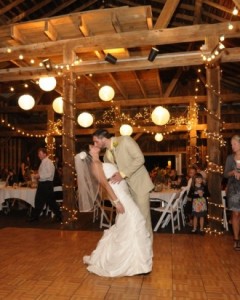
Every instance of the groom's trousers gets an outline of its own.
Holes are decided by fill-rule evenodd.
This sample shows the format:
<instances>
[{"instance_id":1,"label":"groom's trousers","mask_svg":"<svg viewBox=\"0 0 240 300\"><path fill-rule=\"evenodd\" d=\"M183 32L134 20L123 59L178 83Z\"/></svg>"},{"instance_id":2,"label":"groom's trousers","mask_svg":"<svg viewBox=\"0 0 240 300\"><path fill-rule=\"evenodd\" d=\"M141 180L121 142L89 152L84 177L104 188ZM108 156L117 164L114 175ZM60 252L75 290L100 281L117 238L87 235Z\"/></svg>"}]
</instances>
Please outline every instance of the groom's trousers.
<instances>
[{"instance_id":1,"label":"groom's trousers","mask_svg":"<svg viewBox=\"0 0 240 300\"><path fill-rule=\"evenodd\" d=\"M131 196L132 194L133 199L139 208L142 214L146 221L146 227L150 234L151 239L153 242L153 235L151 218L150 207L150 195L149 193L141 195L140 194L136 194L130 187Z\"/></svg>"}]
</instances>

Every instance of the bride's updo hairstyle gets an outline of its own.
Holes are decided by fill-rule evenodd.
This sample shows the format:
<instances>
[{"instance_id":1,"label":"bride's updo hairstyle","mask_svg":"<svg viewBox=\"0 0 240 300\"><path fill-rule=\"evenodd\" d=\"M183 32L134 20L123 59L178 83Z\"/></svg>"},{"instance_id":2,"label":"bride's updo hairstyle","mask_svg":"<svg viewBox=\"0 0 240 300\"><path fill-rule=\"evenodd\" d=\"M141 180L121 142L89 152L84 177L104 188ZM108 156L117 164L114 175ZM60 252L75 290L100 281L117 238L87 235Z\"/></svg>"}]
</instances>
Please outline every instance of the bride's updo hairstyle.
<instances>
[{"instance_id":1,"label":"bride's updo hairstyle","mask_svg":"<svg viewBox=\"0 0 240 300\"><path fill-rule=\"evenodd\" d=\"M99 138L105 138L110 139L112 136L113 135L109 133L108 130L104 129L100 129L96 130L93 134L93 136L95 136Z\"/></svg>"},{"instance_id":2,"label":"bride's updo hairstyle","mask_svg":"<svg viewBox=\"0 0 240 300\"><path fill-rule=\"evenodd\" d=\"M79 153L79 156L81 160L85 160L86 159L91 160L92 158L89 152L89 145L84 145L81 149Z\"/></svg>"}]
</instances>

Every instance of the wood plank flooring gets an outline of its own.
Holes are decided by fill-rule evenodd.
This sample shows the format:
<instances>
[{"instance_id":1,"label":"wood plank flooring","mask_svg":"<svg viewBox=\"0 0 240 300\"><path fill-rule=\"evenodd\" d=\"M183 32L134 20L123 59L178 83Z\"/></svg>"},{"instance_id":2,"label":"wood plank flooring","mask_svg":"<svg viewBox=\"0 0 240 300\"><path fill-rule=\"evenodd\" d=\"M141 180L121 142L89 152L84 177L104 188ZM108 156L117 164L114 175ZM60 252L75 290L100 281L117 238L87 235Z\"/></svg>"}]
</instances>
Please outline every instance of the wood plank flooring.
<instances>
[{"instance_id":1,"label":"wood plank flooring","mask_svg":"<svg viewBox=\"0 0 240 300\"><path fill-rule=\"evenodd\" d=\"M141 275L132 277L114 278L102 278L89 273L82 261L83 255L88 254L93 250L102 233L94 231L72 231L50 230L35 228L12 228L8 227L0 230L0 299L21 299L28 300L32 299L51 300L105 299L110 300L127 299L131 300L168 299L184 300L189 299L205 299L216 300L229 299L233 300L240 299L240 253L233 250L233 244L231 235L216 237L207 235L203 236L187 234L164 234L160 233L154 234L154 264L152 273L148 275Z\"/></svg>"}]
</instances>

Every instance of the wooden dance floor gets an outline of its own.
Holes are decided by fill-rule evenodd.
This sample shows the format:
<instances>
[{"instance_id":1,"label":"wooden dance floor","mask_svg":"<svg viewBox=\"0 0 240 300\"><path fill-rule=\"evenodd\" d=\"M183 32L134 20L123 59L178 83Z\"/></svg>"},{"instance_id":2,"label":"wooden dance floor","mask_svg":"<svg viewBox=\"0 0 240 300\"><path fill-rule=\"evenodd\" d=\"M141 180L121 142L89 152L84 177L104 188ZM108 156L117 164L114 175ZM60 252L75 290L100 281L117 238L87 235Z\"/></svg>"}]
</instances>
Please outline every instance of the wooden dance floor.
<instances>
[{"instance_id":1,"label":"wooden dance floor","mask_svg":"<svg viewBox=\"0 0 240 300\"><path fill-rule=\"evenodd\" d=\"M154 237L154 266L151 274L120 278L101 278L88 272L82 262L83 255L90 253L101 236L103 232L50 230L33 228L12 228L8 227L0 230L0 239L1 243L0 254L0 299L25 299L54 299L58 300L97 299L139 299L143 300L156 299L209 299L213 300L230 299L240 299L240 253L233 250L233 244L231 235L218 237L181 234L167 234L157 233Z\"/></svg>"}]
</instances>

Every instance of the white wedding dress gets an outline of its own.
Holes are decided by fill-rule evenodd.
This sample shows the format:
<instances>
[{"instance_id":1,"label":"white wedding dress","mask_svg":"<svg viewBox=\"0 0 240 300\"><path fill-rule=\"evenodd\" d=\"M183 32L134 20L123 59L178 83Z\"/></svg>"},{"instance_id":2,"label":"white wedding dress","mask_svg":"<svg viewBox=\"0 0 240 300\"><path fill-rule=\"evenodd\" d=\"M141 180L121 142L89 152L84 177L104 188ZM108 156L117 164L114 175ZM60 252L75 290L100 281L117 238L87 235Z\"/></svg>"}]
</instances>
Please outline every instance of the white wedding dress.
<instances>
[{"instance_id":1,"label":"white wedding dress","mask_svg":"<svg viewBox=\"0 0 240 300\"><path fill-rule=\"evenodd\" d=\"M131 196L126 182L123 180L118 184L111 184L112 187L117 197L119 198L125 209L125 213L117 215L115 224L109 229L104 231L103 236L98 243L96 248L90 256L84 256L83 260L85 264L88 264L87 270L100 276L112 277L129 276L151 272L152 268L152 242L149 234L146 228L144 219L138 208L134 202ZM109 178L117 171L116 167L112 164L108 163L103 163L103 169L106 177Z\"/></svg>"}]
</instances>

